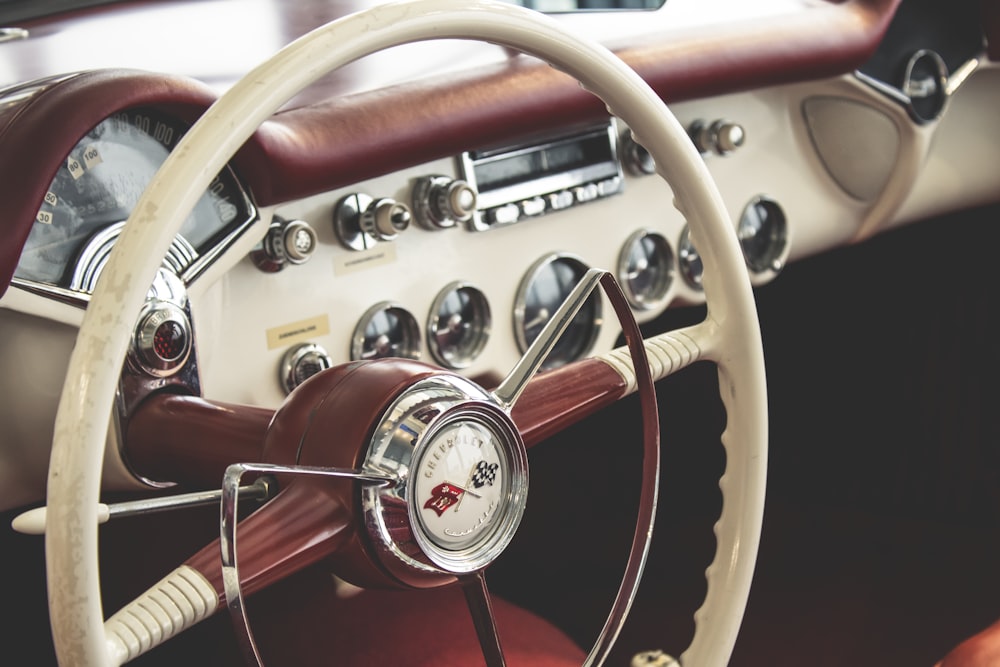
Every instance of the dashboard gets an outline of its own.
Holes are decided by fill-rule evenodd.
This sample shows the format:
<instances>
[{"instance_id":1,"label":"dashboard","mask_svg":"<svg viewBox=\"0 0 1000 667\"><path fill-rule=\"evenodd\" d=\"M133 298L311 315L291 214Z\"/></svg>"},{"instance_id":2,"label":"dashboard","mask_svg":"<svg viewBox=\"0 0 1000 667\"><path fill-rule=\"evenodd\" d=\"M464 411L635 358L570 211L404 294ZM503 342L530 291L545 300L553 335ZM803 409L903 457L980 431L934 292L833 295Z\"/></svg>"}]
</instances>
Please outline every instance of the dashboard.
<instances>
[{"instance_id":1,"label":"dashboard","mask_svg":"<svg viewBox=\"0 0 1000 667\"><path fill-rule=\"evenodd\" d=\"M401 357L441 368L491 389L501 385L589 269L605 269L617 279L636 323L650 333L674 310L705 308L704 265L688 219L651 157L624 122L562 71L498 45L452 39L395 47L318 78L262 123L209 184L165 254L140 312L121 314L132 332L110 422L102 491L140 493L202 483L127 448L131 423L153 396L206 397L220 406L253 406L254 428L264 426L306 380L349 362ZM751 286L759 289L781 280L788 266L943 214L1000 203L1000 14L986 1L876 0L666 0L662 7L619 12L551 10L558 24L601 42L639 73L670 108L719 191ZM0 8L0 129L0 193L5 203L0 265L0 413L0 505L7 512L43 502L57 404L80 324L112 251L149 181L214 102L266 56L328 21L373 2L192 1L92 3L72 11L33 16L23 2ZM621 347L625 336L608 296L593 293L540 365L550 372ZM171 34L191 36L180 49ZM946 272L948 257L929 270Z\"/></svg>"}]
</instances>

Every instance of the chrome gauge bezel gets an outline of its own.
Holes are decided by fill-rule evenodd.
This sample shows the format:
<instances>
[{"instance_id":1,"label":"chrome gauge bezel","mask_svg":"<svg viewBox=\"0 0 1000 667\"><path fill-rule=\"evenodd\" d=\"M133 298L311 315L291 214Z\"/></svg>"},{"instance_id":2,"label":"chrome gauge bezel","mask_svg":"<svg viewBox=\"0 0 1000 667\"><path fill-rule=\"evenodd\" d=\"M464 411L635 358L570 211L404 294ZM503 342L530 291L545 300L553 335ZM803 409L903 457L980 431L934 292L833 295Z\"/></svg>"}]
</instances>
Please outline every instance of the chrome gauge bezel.
<instances>
[{"instance_id":1,"label":"chrome gauge bezel","mask_svg":"<svg viewBox=\"0 0 1000 667\"><path fill-rule=\"evenodd\" d=\"M413 359L420 359L421 337L420 326L414 315L403 306L395 302L383 301L372 306L362 315L357 324L352 335L350 354L351 359L355 361L359 360L381 358L389 356ZM396 353L390 354L365 355L366 332L370 324L374 324L377 317L390 312L396 317L404 337Z\"/></svg>"},{"instance_id":2,"label":"chrome gauge bezel","mask_svg":"<svg viewBox=\"0 0 1000 667\"><path fill-rule=\"evenodd\" d=\"M441 374L422 379L399 396L384 414L372 437L363 467L364 471L395 478L396 484L362 488L362 507L375 554L386 569L402 582L412 586L427 585L428 577L463 574L480 570L497 558L510 542L520 522L527 501L528 481L527 455L521 438L510 418L484 389L461 377ZM473 424L492 433L498 466L495 472L497 507L482 525L484 532L451 545L437 535L421 513L431 511L425 507L429 499L419 495L417 478L444 444L437 438L464 423ZM466 521L477 530L477 516L468 505ZM462 507L457 504L447 511L458 511ZM469 471L477 461L468 460Z\"/></svg>"},{"instance_id":3,"label":"chrome gauge bezel","mask_svg":"<svg viewBox=\"0 0 1000 667\"><path fill-rule=\"evenodd\" d=\"M430 308L427 323L427 346L432 356L437 362L450 369L461 369L469 367L483 351L489 338L492 325L492 318L489 303L484 293L472 284L459 280L448 285L437 294ZM455 326L454 322L442 322L443 311L459 293L467 295L474 315L470 321L461 323L465 328L457 342L451 343L442 341L445 330ZM458 314L453 312L452 318Z\"/></svg>"},{"instance_id":4,"label":"chrome gauge bezel","mask_svg":"<svg viewBox=\"0 0 1000 667\"><path fill-rule=\"evenodd\" d=\"M676 263L673 250L667 238L658 232L647 229L640 229L633 233L624 243L619 255L617 270L617 278L631 306L637 310L646 311L661 308L668 303L676 271ZM637 272L634 263L635 251L644 252L643 243L648 240L654 244L654 259L665 264L665 272L654 278L648 288L639 289L634 278Z\"/></svg>"},{"instance_id":5,"label":"chrome gauge bezel","mask_svg":"<svg viewBox=\"0 0 1000 667\"><path fill-rule=\"evenodd\" d=\"M517 290L513 314L514 331L517 344L521 353L525 353L535 337L527 333L528 325L540 331L573 287L590 268L579 256L565 253L552 253L542 257L531 266L522 278ZM603 322L603 304L600 293L594 292L566 330L542 365L543 370L561 366L586 356L593 348L598 338ZM574 273L574 279L567 284L557 303L550 304L551 310L541 322L526 321L531 295L543 271L556 263L570 266ZM581 325L577 322L581 317L590 319Z\"/></svg>"},{"instance_id":6,"label":"chrome gauge bezel","mask_svg":"<svg viewBox=\"0 0 1000 667\"><path fill-rule=\"evenodd\" d=\"M744 208L737 223L737 235L745 262L752 275L759 280L773 279L784 267L790 251L789 228L786 214L777 201L765 195L759 195L750 200ZM767 208L769 215L774 216L774 220L769 221L770 228L764 241L766 246L763 252L755 248L758 234L751 233L759 229L756 219L759 207Z\"/></svg>"}]
</instances>

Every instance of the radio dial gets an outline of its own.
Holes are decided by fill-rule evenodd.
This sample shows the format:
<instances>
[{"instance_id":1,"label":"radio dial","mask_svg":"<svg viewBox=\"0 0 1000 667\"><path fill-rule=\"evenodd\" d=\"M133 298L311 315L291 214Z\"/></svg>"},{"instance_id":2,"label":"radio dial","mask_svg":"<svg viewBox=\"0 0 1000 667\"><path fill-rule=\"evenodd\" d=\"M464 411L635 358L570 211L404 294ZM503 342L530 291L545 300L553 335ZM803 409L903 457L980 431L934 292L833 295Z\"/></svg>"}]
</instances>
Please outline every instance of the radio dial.
<instances>
[{"instance_id":1,"label":"radio dial","mask_svg":"<svg viewBox=\"0 0 1000 667\"><path fill-rule=\"evenodd\" d=\"M461 180L454 180L444 188L439 188L437 195L437 204L441 213L454 219L459 222L464 222L470 219L475 211L476 201L476 194L469 184Z\"/></svg>"},{"instance_id":2,"label":"radio dial","mask_svg":"<svg viewBox=\"0 0 1000 667\"><path fill-rule=\"evenodd\" d=\"M419 179L413 189L413 207L419 224L428 229L435 230L448 228L471 220L477 205L477 193L468 182L460 179L451 179L445 176L430 176Z\"/></svg>"}]
</instances>

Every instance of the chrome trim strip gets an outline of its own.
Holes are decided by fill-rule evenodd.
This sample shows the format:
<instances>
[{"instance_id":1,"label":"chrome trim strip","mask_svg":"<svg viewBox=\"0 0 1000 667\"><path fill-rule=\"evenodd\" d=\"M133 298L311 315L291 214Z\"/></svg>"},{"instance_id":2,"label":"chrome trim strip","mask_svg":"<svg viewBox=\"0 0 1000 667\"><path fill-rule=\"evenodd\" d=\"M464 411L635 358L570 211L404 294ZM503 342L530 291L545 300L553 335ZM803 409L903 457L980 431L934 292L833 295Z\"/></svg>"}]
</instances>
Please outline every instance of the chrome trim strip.
<instances>
[{"instance_id":1,"label":"chrome trim strip","mask_svg":"<svg viewBox=\"0 0 1000 667\"><path fill-rule=\"evenodd\" d=\"M893 100L894 101L905 106L909 105L911 100L907 95L897 88L881 81L860 71L855 71L854 75L858 80Z\"/></svg>"},{"instance_id":2,"label":"chrome trim strip","mask_svg":"<svg viewBox=\"0 0 1000 667\"><path fill-rule=\"evenodd\" d=\"M946 93L950 96L954 94L983 63L983 57L972 58L957 69L948 77L947 82Z\"/></svg>"},{"instance_id":3,"label":"chrome trim strip","mask_svg":"<svg viewBox=\"0 0 1000 667\"><path fill-rule=\"evenodd\" d=\"M36 295L56 301L82 309L86 308L92 296L88 293L78 292L45 283L41 283L14 277L11 281L11 286Z\"/></svg>"},{"instance_id":4,"label":"chrome trim strip","mask_svg":"<svg viewBox=\"0 0 1000 667\"><path fill-rule=\"evenodd\" d=\"M242 223L234 228L222 239L204 252L202 256L194 260L180 275L185 285L189 285L201 275L216 259L233 246L236 241L259 219L259 212L249 195L244 189L241 181L228 165L225 170L229 171L237 188L244 199L244 204L248 213L247 219Z\"/></svg>"},{"instance_id":5,"label":"chrome trim strip","mask_svg":"<svg viewBox=\"0 0 1000 667\"><path fill-rule=\"evenodd\" d=\"M25 29L16 27L2 27L0 30L0 43L15 41L26 39L29 37L29 31Z\"/></svg>"}]
</instances>

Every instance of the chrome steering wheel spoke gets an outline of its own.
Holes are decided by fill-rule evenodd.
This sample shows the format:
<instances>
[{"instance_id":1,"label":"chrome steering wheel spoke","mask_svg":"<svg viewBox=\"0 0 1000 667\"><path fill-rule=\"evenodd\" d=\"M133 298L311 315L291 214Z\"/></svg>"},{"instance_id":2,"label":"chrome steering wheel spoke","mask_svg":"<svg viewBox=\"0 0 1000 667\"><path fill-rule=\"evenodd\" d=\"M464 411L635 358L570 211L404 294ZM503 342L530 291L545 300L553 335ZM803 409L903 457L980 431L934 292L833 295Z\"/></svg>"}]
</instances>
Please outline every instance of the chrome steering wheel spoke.
<instances>
[{"instance_id":1,"label":"chrome steering wheel spoke","mask_svg":"<svg viewBox=\"0 0 1000 667\"><path fill-rule=\"evenodd\" d=\"M599 269L590 269L577 284L546 324L508 375L492 393L495 400L508 412L512 409L530 380L542 365L548 355L558 342L560 337L585 304L590 295L598 285L605 272Z\"/></svg>"},{"instance_id":2,"label":"chrome steering wheel spoke","mask_svg":"<svg viewBox=\"0 0 1000 667\"><path fill-rule=\"evenodd\" d=\"M505 667L506 663L500 640L490 594L486 582L484 572L480 571L464 577L460 581L487 667Z\"/></svg>"},{"instance_id":3,"label":"chrome steering wheel spoke","mask_svg":"<svg viewBox=\"0 0 1000 667\"><path fill-rule=\"evenodd\" d=\"M288 466L259 463L241 463L228 466L224 475L220 505L220 541L222 577L227 608L232 618L237 639L247 662L262 667L263 663L247 617L239 567L237 541L238 508L242 478L246 473L255 473L272 476L281 475L304 476L323 478L350 479L369 485L381 486L394 482L392 478L371 473L346 469L303 466Z\"/></svg>"}]
</instances>

